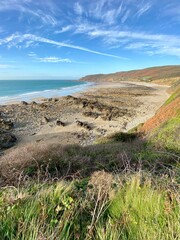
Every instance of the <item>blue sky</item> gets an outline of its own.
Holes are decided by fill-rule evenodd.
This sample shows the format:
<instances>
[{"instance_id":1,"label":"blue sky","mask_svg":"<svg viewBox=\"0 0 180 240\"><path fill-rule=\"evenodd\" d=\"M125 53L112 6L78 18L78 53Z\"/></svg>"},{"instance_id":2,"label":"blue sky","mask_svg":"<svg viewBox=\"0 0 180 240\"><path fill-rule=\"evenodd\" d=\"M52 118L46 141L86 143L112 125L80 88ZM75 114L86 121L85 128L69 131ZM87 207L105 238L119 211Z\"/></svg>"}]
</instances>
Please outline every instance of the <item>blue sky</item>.
<instances>
[{"instance_id":1,"label":"blue sky","mask_svg":"<svg viewBox=\"0 0 180 240\"><path fill-rule=\"evenodd\" d=\"M107 73L148 67L152 66L171 65L180 64L180 0L78 0L0 0L0 79L76 79L88 74Z\"/></svg>"}]
</instances>

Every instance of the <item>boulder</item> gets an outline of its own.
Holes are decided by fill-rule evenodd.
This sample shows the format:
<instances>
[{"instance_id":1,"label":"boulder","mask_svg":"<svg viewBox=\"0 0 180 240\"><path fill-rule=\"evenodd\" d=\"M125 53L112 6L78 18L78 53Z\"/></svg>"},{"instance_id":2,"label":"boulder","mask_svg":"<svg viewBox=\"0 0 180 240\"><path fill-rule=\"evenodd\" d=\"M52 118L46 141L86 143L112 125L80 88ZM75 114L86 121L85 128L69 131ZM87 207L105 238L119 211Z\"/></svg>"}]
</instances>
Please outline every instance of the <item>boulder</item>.
<instances>
[{"instance_id":1,"label":"boulder","mask_svg":"<svg viewBox=\"0 0 180 240\"><path fill-rule=\"evenodd\" d=\"M88 131L92 130L92 128L88 123L79 121L78 119L76 122L78 127L79 126L82 127L88 130Z\"/></svg>"},{"instance_id":2,"label":"boulder","mask_svg":"<svg viewBox=\"0 0 180 240\"><path fill-rule=\"evenodd\" d=\"M56 120L56 124L57 126L61 126L65 127L65 123L59 120Z\"/></svg>"},{"instance_id":3,"label":"boulder","mask_svg":"<svg viewBox=\"0 0 180 240\"><path fill-rule=\"evenodd\" d=\"M25 101L21 101L21 105L27 106L29 104Z\"/></svg>"},{"instance_id":4,"label":"boulder","mask_svg":"<svg viewBox=\"0 0 180 240\"><path fill-rule=\"evenodd\" d=\"M17 140L17 139L14 134L6 132L7 131L0 130L0 149L6 149L11 147L14 146Z\"/></svg>"}]
</instances>

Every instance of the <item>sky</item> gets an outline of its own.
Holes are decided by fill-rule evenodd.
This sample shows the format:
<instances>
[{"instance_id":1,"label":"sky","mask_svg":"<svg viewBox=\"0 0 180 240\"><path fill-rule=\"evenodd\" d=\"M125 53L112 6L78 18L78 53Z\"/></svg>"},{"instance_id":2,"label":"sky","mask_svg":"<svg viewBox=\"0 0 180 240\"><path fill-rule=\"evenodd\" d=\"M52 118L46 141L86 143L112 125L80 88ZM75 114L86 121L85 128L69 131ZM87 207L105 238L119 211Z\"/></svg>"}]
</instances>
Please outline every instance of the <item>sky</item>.
<instances>
[{"instance_id":1,"label":"sky","mask_svg":"<svg viewBox=\"0 0 180 240\"><path fill-rule=\"evenodd\" d=\"M180 0L78 0L0 0L0 80L13 79L77 79L86 75L101 73L108 73L131 70L154 66L172 65L176 65L180 64Z\"/></svg>"}]
</instances>

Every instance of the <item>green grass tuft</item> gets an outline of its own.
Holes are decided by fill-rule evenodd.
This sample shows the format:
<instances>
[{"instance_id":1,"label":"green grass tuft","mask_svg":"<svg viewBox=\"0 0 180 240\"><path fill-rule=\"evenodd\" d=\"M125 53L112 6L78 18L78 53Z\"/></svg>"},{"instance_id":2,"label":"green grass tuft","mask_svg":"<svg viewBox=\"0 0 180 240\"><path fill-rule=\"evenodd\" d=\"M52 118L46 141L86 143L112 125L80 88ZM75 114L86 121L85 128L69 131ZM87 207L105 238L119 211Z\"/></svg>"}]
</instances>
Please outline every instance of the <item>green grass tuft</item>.
<instances>
[{"instance_id":1,"label":"green grass tuft","mask_svg":"<svg viewBox=\"0 0 180 240\"><path fill-rule=\"evenodd\" d=\"M115 240L119 239L128 240L149 240L153 239L160 240L176 240L180 238L180 229L179 220L180 208L178 204L178 199L177 192L173 192L173 190L165 191L164 185L157 182L152 178L144 173L117 175L113 175L103 171L101 172L96 172L88 179L72 181L71 183L63 181L49 184L32 184L23 188L16 189L11 187L0 190L0 239L5 240L22 240L55 239L71 240L78 239L82 240L86 239L103 240Z\"/></svg>"}]
</instances>

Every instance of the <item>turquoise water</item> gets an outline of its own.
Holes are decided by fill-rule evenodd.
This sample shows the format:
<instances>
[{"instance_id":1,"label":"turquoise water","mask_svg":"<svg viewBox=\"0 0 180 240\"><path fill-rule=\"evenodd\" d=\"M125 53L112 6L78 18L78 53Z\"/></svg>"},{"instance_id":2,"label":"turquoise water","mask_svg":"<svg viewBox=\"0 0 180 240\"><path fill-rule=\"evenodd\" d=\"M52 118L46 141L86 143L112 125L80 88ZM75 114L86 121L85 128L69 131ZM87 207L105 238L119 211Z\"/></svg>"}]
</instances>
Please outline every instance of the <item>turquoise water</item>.
<instances>
[{"instance_id":1,"label":"turquoise water","mask_svg":"<svg viewBox=\"0 0 180 240\"><path fill-rule=\"evenodd\" d=\"M32 99L44 97L43 98L62 96L63 96L75 93L79 91L83 91L84 90L91 85L91 83L87 83L69 80L1 80L0 83L0 104L3 104L9 102L20 101L24 100L25 101L31 101Z\"/></svg>"}]
</instances>

